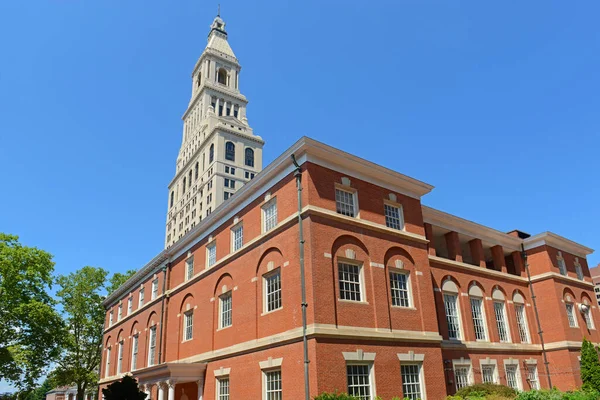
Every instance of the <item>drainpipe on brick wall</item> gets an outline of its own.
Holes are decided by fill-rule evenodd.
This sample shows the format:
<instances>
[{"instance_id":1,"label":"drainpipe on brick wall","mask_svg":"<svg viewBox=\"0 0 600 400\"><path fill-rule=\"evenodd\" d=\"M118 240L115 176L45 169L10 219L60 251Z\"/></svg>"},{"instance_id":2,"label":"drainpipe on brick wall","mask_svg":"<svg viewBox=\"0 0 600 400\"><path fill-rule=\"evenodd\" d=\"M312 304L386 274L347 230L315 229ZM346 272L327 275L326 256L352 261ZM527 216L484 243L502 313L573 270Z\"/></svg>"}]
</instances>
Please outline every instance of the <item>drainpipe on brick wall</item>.
<instances>
[{"instance_id":1,"label":"drainpipe on brick wall","mask_svg":"<svg viewBox=\"0 0 600 400\"><path fill-rule=\"evenodd\" d=\"M160 328L159 333L159 343L158 364L162 363L162 354L163 332L164 318L165 298L166 286L167 268L170 267L170 263L168 263L162 268L163 274L163 296L161 302Z\"/></svg>"},{"instance_id":2,"label":"drainpipe on brick wall","mask_svg":"<svg viewBox=\"0 0 600 400\"><path fill-rule=\"evenodd\" d=\"M310 400L309 369L308 345L307 340L307 323L306 310L308 306L306 299L305 268L304 257L304 243L302 213L302 200L301 196L302 192L302 187L301 183L302 175L301 167L297 162L294 154L290 155L293 163L296 168L295 173L297 188L298 202L298 214L299 236L299 249L301 284L301 297L303 345L304 361L304 373L305 395L305 400Z\"/></svg>"},{"instance_id":3,"label":"drainpipe on brick wall","mask_svg":"<svg viewBox=\"0 0 600 400\"><path fill-rule=\"evenodd\" d=\"M522 249L521 253L528 279L529 286L534 310L542 349L542 353L546 372L547 375L549 388L553 388L550 374L549 365L545 348L545 343L543 337L543 331L541 325L538 311L536 298L533 287L528 263L527 260L527 255L523 244L521 244Z\"/></svg>"}]
</instances>

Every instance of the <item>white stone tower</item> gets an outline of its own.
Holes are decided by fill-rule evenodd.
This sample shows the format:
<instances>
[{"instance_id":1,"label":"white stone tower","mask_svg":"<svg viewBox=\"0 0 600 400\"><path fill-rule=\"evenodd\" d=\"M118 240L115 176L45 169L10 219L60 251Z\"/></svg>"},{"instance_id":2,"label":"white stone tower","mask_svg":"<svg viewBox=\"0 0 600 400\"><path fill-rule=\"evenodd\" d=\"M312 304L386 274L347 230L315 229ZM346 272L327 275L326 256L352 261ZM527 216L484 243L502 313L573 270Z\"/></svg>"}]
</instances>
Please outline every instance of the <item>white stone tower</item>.
<instances>
[{"instance_id":1,"label":"white stone tower","mask_svg":"<svg viewBox=\"0 0 600 400\"><path fill-rule=\"evenodd\" d=\"M183 236L257 174L262 168L262 149L264 142L261 137L254 135L246 117L247 98L239 92L239 75L241 67L227 40L227 34L224 21L218 15L213 21L208 37L208 43L192 71L192 95L188 107L183 116L183 139L177 160L175 176L169 185L168 210L167 214L165 247L169 247Z\"/></svg>"}]
</instances>

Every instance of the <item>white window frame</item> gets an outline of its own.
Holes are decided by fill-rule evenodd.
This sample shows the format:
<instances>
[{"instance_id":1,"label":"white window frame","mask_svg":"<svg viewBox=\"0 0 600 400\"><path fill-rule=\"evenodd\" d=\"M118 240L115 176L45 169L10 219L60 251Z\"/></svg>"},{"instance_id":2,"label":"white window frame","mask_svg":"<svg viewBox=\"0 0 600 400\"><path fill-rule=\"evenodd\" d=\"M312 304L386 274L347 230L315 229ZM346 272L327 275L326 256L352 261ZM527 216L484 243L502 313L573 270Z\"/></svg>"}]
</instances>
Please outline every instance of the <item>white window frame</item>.
<instances>
[{"instance_id":1,"label":"white window frame","mask_svg":"<svg viewBox=\"0 0 600 400\"><path fill-rule=\"evenodd\" d=\"M263 275L263 314L270 313L279 310L283 308L283 296L282 285L281 268L279 267ZM269 295L272 294L268 292L269 283L269 279L279 275L279 289L272 293L278 292L279 300L279 307L269 309Z\"/></svg>"},{"instance_id":2,"label":"white window frame","mask_svg":"<svg viewBox=\"0 0 600 400\"><path fill-rule=\"evenodd\" d=\"M137 369L137 360L139 352L139 335L137 332L136 334L132 336L132 353L131 370L133 371Z\"/></svg>"},{"instance_id":3,"label":"white window frame","mask_svg":"<svg viewBox=\"0 0 600 400\"><path fill-rule=\"evenodd\" d=\"M224 376L220 376L216 377L216 400L229 400L230 398L230 379L229 375L222 375ZM227 381L227 394L221 394L221 386L223 382Z\"/></svg>"},{"instance_id":4,"label":"white window frame","mask_svg":"<svg viewBox=\"0 0 600 400\"><path fill-rule=\"evenodd\" d=\"M475 335L477 341L485 342L489 341L489 336L486 317L485 308L484 298L476 296L469 296L469 304L471 308L471 314ZM483 333L484 338L477 338L477 331L475 321L476 319L473 312L474 308L473 304L473 300L479 301L480 305L479 309L480 315L481 313L479 320L481 320L482 327Z\"/></svg>"},{"instance_id":5,"label":"white window frame","mask_svg":"<svg viewBox=\"0 0 600 400\"><path fill-rule=\"evenodd\" d=\"M280 393L279 398L283 398L283 376L281 367L274 368L266 369L262 370L262 379L263 385L262 383L263 400L270 400L268 389L268 378L269 374L279 372L280 382L281 388L279 392Z\"/></svg>"},{"instance_id":6,"label":"white window frame","mask_svg":"<svg viewBox=\"0 0 600 400\"><path fill-rule=\"evenodd\" d=\"M516 321L520 339L521 343L527 344L531 343L531 338L529 330L525 304L519 303L514 303ZM519 310L521 310L521 314L519 314ZM525 336L525 339L522 337Z\"/></svg>"},{"instance_id":7,"label":"white window frame","mask_svg":"<svg viewBox=\"0 0 600 400\"><path fill-rule=\"evenodd\" d=\"M591 310L591 305L586 304L582 304L582 306L587 307L587 308L582 311L584 321L586 322L586 327L590 330L595 330L595 326L592 315Z\"/></svg>"},{"instance_id":8,"label":"white window frame","mask_svg":"<svg viewBox=\"0 0 600 400\"><path fill-rule=\"evenodd\" d=\"M358 196L356 190L350 187L345 186L337 184L335 186L335 203L336 213L350 218L359 218ZM350 195L350 197L352 200L352 211L353 215L346 215L345 213L341 212L338 206L338 191L343 192ZM342 206L346 207L350 206L348 204L341 202Z\"/></svg>"},{"instance_id":9,"label":"white window frame","mask_svg":"<svg viewBox=\"0 0 600 400\"><path fill-rule=\"evenodd\" d=\"M557 256L557 261L559 269L559 273L564 276L566 276L568 275L568 271L563 256L562 258L562 254L559 254L559 256Z\"/></svg>"},{"instance_id":10,"label":"white window frame","mask_svg":"<svg viewBox=\"0 0 600 400\"><path fill-rule=\"evenodd\" d=\"M443 298L443 302L447 324L448 330L448 336L450 340L460 341L463 340L463 330L461 313L460 308L460 294L452 292L442 292ZM449 320L448 309L446 305L446 296L453 296L456 300L454 304L455 309L456 313L456 316L452 316L457 319L458 324L458 328L456 337L450 337L450 325L448 321Z\"/></svg>"},{"instance_id":11,"label":"white window frame","mask_svg":"<svg viewBox=\"0 0 600 400\"><path fill-rule=\"evenodd\" d=\"M231 228L231 252L235 252L243 247L244 243L243 242L243 225L242 223L238 223L238 224ZM239 237L238 235L239 232Z\"/></svg>"},{"instance_id":12,"label":"white window frame","mask_svg":"<svg viewBox=\"0 0 600 400\"><path fill-rule=\"evenodd\" d=\"M118 308L117 317L117 321L120 321L122 318L122 303L119 303Z\"/></svg>"},{"instance_id":13,"label":"white window frame","mask_svg":"<svg viewBox=\"0 0 600 400\"><path fill-rule=\"evenodd\" d=\"M463 359L458 360L452 360L453 367L454 383L456 391L460 390L460 388L472 385L474 384L473 369L471 360ZM466 377L467 381L465 386L458 387L458 381L456 372L457 368L467 368L467 373Z\"/></svg>"},{"instance_id":14,"label":"white window frame","mask_svg":"<svg viewBox=\"0 0 600 400\"><path fill-rule=\"evenodd\" d=\"M268 201L261 207L262 221L262 232L265 233L273 229L277 226L278 222L278 217L277 198L275 197ZM269 216L268 213L273 206L274 213Z\"/></svg>"},{"instance_id":15,"label":"white window frame","mask_svg":"<svg viewBox=\"0 0 600 400\"><path fill-rule=\"evenodd\" d=\"M407 398L412 400L411 397L408 397L404 390L405 381L404 383L404 377L402 373L402 367L416 366L419 370L418 376L419 380L419 386L420 396L414 400L426 400L427 396L426 395L424 380L424 373L423 362L401 362L400 371L401 380L402 388L402 399Z\"/></svg>"},{"instance_id":16,"label":"white window frame","mask_svg":"<svg viewBox=\"0 0 600 400\"><path fill-rule=\"evenodd\" d=\"M389 228L398 230L405 231L405 224L403 212L403 208L400 204L384 200L384 209L385 225ZM399 216L398 221L399 228L393 226L393 221L388 222L388 217L391 219L396 219L396 218L388 214L387 210L388 206L390 208L397 209L394 211L397 211Z\"/></svg>"},{"instance_id":17,"label":"white window frame","mask_svg":"<svg viewBox=\"0 0 600 400\"><path fill-rule=\"evenodd\" d=\"M149 328L148 354L148 358L147 363L148 366L152 366L155 365L156 353L156 343L157 327L158 326L154 325L153 326Z\"/></svg>"},{"instance_id":18,"label":"white window frame","mask_svg":"<svg viewBox=\"0 0 600 400\"><path fill-rule=\"evenodd\" d=\"M412 296L410 272L406 270L390 267L389 270L388 276L390 288L390 303L392 307L397 308L410 308L414 307ZM404 276L406 287L406 297L407 305L400 305L394 304L394 295L393 297L394 290L402 292L402 290L397 288L392 288L392 275L400 275Z\"/></svg>"},{"instance_id":19,"label":"white window frame","mask_svg":"<svg viewBox=\"0 0 600 400\"><path fill-rule=\"evenodd\" d=\"M539 390L540 388L539 376L538 371L537 364L535 363L528 363L526 364L527 374L527 381L529 385L532 390ZM531 378L533 374L534 380L531 379ZM533 385L532 382L536 382Z\"/></svg>"},{"instance_id":20,"label":"white window frame","mask_svg":"<svg viewBox=\"0 0 600 400\"><path fill-rule=\"evenodd\" d=\"M338 301L354 302L363 303L367 303L366 298L365 286L364 281L364 271L363 264L352 260L338 259L337 265L338 267L337 281L338 285L339 295ZM359 290L359 295L360 299L358 300L353 299L349 298L342 298L342 288L340 274L340 264L342 264L350 266L354 266L358 268L358 276L359 280L358 284ZM352 284L356 284L356 282L346 281Z\"/></svg>"},{"instance_id":21,"label":"white window frame","mask_svg":"<svg viewBox=\"0 0 600 400\"><path fill-rule=\"evenodd\" d=\"M130 315L132 313L133 309L133 296L130 296L128 299L127 311L127 315Z\"/></svg>"},{"instance_id":22,"label":"white window frame","mask_svg":"<svg viewBox=\"0 0 600 400\"><path fill-rule=\"evenodd\" d=\"M193 255L186 259L185 266L185 281L187 281L194 277L194 257Z\"/></svg>"},{"instance_id":23,"label":"white window frame","mask_svg":"<svg viewBox=\"0 0 600 400\"><path fill-rule=\"evenodd\" d=\"M117 375L121 374L122 372L123 357L124 347L124 340L122 339L118 344L118 351L117 370Z\"/></svg>"},{"instance_id":24,"label":"white window frame","mask_svg":"<svg viewBox=\"0 0 600 400\"><path fill-rule=\"evenodd\" d=\"M375 376L374 373L374 363L366 361L362 362L358 361L346 361L346 380L348 380L348 367L357 366L365 366L368 368L369 390L369 395L368 399L371 400L376 398ZM350 387L347 385L346 389L348 394L350 394ZM358 399L361 398L357 395L353 395Z\"/></svg>"},{"instance_id":25,"label":"white window frame","mask_svg":"<svg viewBox=\"0 0 600 400\"><path fill-rule=\"evenodd\" d=\"M228 328L232 326L233 320L232 316L233 316L232 290L222 294L219 298L219 330ZM229 315L229 324L225 325L224 315L226 311L225 312L224 305L224 301L228 297L230 306L228 311Z\"/></svg>"},{"instance_id":26,"label":"white window frame","mask_svg":"<svg viewBox=\"0 0 600 400\"><path fill-rule=\"evenodd\" d=\"M206 248L206 263L207 267L210 267L216 264L217 259L216 250L216 241L213 241L213 242L207 245Z\"/></svg>"},{"instance_id":27,"label":"white window frame","mask_svg":"<svg viewBox=\"0 0 600 400\"><path fill-rule=\"evenodd\" d=\"M145 295L144 287L140 288L139 292L138 305L138 309L142 307L144 304L144 293Z\"/></svg>"},{"instance_id":28,"label":"white window frame","mask_svg":"<svg viewBox=\"0 0 600 400\"><path fill-rule=\"evenodd\" d=\"M193 317L194 313L192 308L191 310L185 311L183 314L183 342L189 341L193 339Z\"/></svg>"},{"instance_id":29,"label":"white window frame","mask_svg":"<svg viewBox=\"0 0 600 400\"><path fill-rule=\"evenodd\" d=\"M519 361L514 359L506 359L502 362L504 362L504 366L506 382L506 386L512 387L509 383L508 374L509 366L514 367L515 369L515 378L516 382L515 382L517 387L512 389L514 389L519 391L523 390L522 379L521 377Z\"/></svg>"},{"instance_id":30,"label":"white window frame","mask_svg":"<svg viewBox=\"0 0 600 400\"><path fill-rule=\"evenodd\" d=\"M578 279L583 281L584 280L584 276L582 267L580 263L578 262L577 261L574 265L576 270L577 277Z\"/></svg>"},{"instance_id":31,"label":"white window frame","mask_svg":"<svg viewBox=\"0 0 600 400\"><path fill-rule=\"evenodd\" d=\"M508 321L506 310L506 302L504 301L494 300L493 303L495 320L500 342L505 343L512 343L511 336L510 327ZM501 329L501 323L506 336L504 339L502 338ZM498 315L498 311L496 308L497 304L501 306L500 315ZM501 316L502 320L499 319Z\"/></svg>"},{"instance_id":32,"label":"white window frame","mask_svg":"<svg viewBox=\"0 0 600 400\"><path fill-rule=\"evenodd\" d=\"M155 300L158 296L158 277L152 280L152 289L151 300Z\"/></svg>"},{"instance_id":33,"label":"white window frame","mask_svg":"<svg viewBox=\"0 0 600 400\"><path fill-rule=\"evenodd\" d=\"M578 328L578 322L576 312L576 307L575 303L570 302L566 302L565 305L569 327L574 328ZM571 310L571 312L568 311Z\"/></svg>"},{"instance_id":34,"label":"white window frame","mask_svg":"<svg viewBox=\"0 0 600 400\"><path fill-rule=\"evenodd\" d=\"M112 326L114 322L114 314L112 309L109 313L109 326Z\"/></svg>"},{"instance_id":35,"label":"white window frame","mask_svg":"<svg viewBox=\"0 0 600 400\"><path fill-rule=\"evenodd\" d=\"M493 375L492 379L493 379L491 383L498 384L500 383L499 371L498 370L497 360L488 358L484 359L480 359L480 367L482 383L486 383L484 380L484 367L490 367L490 365L493 369Z\"/></svg>"},{"instance_id":36,"label":"white window frame","mask_svg":"<svg viewBox=\"0 0 600 400\"><path fill-rule=\"evenodd\" d=\"M110 371L110 364L111 352L111 348L110 346L106 348L106 353L105 372L105 377L109 377Z\"/></svg>"}]
</instances>

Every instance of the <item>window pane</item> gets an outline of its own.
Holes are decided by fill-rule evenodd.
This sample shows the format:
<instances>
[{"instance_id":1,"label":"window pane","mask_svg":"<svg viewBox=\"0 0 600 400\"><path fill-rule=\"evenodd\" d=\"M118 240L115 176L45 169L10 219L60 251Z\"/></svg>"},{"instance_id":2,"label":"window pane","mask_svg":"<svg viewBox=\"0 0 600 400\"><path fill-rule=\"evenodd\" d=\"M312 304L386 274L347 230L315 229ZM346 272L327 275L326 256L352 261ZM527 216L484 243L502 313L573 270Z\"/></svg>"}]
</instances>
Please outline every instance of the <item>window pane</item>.
<instances>
[{"instance_id":1,"label":"window pane","mask_svg":"<svg viewBox=\"0 0 600 400\"><path fill-rule=\"evenodd\" d=\"M371 400L371 393L369 371L369 365L347 365L348 394L352 395L361 400Z\"/></svg>"},{"instance_id":2,"label":"window pane","mask_svg":"<svg viewBox=\"0 0 600 400\"><path fill-rule=\"evenodd\" d=\"M519 332L520 339L522 343L529 343L530 341L527 323L525 312L524 305L520 304L515 304L515 308L517 324Z\"/></svg>"},{"instance_id":3,"label":"window pane","mask_svg":"<svg viewBox=\"0 0 600 400\"><path fill-rule=\"evenodd\" d=\"M503 342L510 342L510 336L508 332L506 321L505 308L503 302L494 302L494 310L496 319L496 323L499 335L500 341Z\"/></svg>"},{"instance_id":4,"label":"window pane","mask_svg":"<svg viewBox=\"0 0 600 400\"><path fill-rule=\"evenodd\" d=\"M346 300L361 301L360 278L360 266L348 264L340 263L338 264L339 274L340 299Z\"/></svg>"},{"instance_id":5,"label":"window pane","mask_svg":"<svg viewBox=\"0 0 600 400\"><path fill-rule=\"evenodd\" d=\"M221 304L221 328L227 327L232 325L232 299L231 294L227 294L220 297Z\"/></svg>"},{"instance_id":6,"label":"window pane","mask_svg":"<svg viewBox=\"0 0 600 400\"><path fill-rule=\"evenodd\" d=\"M265 379L266 399L269 400L282 400L282 392L281 373L280 369L275 371L271 371L266 373Z\"/></svg>"},{"instance_id":7,"label":"window pane","mask_svg":"<svg viewBox=\"0 0 600 400\"><path fill-rule=\"evenodd\" d=\"M395 229L401 230L404 228L403 217L400 208L386 204L384 204L384 210L386 222L386 226Z\"/></svg>"},{"instance_id":8,"label":"window pane","mask_svg":"<svg viewBox=\"0 0 600 400\"><path fill-rule=\"evenodd\" d=\"M574 313L574 305L571 303L567 303L566 306L567 314L570 328L571 327L577 327L575 314Z\"/></svg>"},{"instance_id":9,"label":"window pane","mask_svg":"<svg viewBox=\"0 0 600 400\"><path fill-rule=\"evenodd\" d=\"M489 365L483 365L482 368L482 379L483 383L495 383L495 365L491 364Z\"/></svg>"},{"instance_id":10,"label":"window pane","mask_svg":"<svg viewBox=\"0 0 600 400\"><path fill-rule=\"evenodd\" d=\"M208 254L208 258L207 263L208 261L208 266L211 266L215 264L216 262L216 245L213 245L207 248Z\"/></svg>"},{"instance_id":11,"label":"window pane","mask_svg":"<svg viewBox=\"0 0 600 400\"><path fill-rule=\"evenodd\" d=\"M392 305L394 306L409 307L409 300L407 282L407 274L391 272L390 275L390 284L392 301Z\"/></svg>"},{"instance_id":12,"label":"window pane","mask_svg":"<svg viewBox=\"0 0 600 400\"><path fill-rule=\"evenodd\" d=\"M218 400L229 400L229 379L227 378L221 378L223 379L218 379Z\"/></svg>"},{"instance_id":13,"label":"window pane","mask_svg":"<svg viewBox=\"0 0 600 400\"><path fill-rule=\"evenodd\" d=\"M420 365L401 365L401 372L403 392L403 397L412 400L418 400L421 398Z\"/></svg>"},{"instance_id":14,"label":"window pane","mask_svg":"<svg viewBox=\"0 0 600 400\"><path fill-rule=\"evenodd\" d=\"M191 258L186 261L186 280L188 280L192 278L194 274L194 260L192 256Z\"/></svg>"},{"instance_id":15,"label":"window pane","mask_svg":"<svg viewBox=\"0 0 600 400\"><path fill-rule=\"evenodd\" d=\"M458 390L469 385L469 371L470 367L466 366L458 366L454 368L455 375L456 389Z\"/></svg>"},{"instance_id":16,"label":"window pane","mask_svg":"<svg viewBox=\"0 0 600 400\"><path fill-rule=\"evenodd\" d=\"M184 340L191 340L193 337L193 311L189 311L184 314Z\"/></svg>"},{"instance_id":17,"label":"window pane","mask_svg":"<svg viewBox=\"0 0 600 400\"><path fill-rule=\"evenodd\" d=\"M243 226L234 229L233 232L233 250L236 251L240 249L243 245Z\"/></svg>"},{"instance_id":18,"label":"window pane","mask_svg":"<svg viewBox=\"0 0 600 400\"><path fill-rule=\"evenodd\" d=\"M457 307L457 296L449 294L444 294L444 304L447 322L449 338L452 339L461 339L461 335L460 328L458 312Z\"/></svg>"},{"instance_id":19,"label":"window pane","mask_svg":"<svg viewBox=\"0 0 600 400\"><path fill-rule=\"evenodd\" d=\"M272 203L264 207L263 211L264 213L264 231L266 232L274 228L277 224L277 206L276 202L272 202Z\"/></svg>"},{"instance_id":20,"label":"window pane","mask_svg":"<svg viewBox=\"0 0 600 400\"><path fill-rule=\"evenodd\" d=\"M267 312L272 311L278 309L282 307L281 286L281 278L279 271L265 278L266 296L267 305L266 310Z\"/></svg>"},{"instance_id":21,"label":"window pane","mask_svg":"<svg viewBox=\"0 0 600 400\"><path fill-rule=\"evenodd\" d=\"M485 320L483 316L482 299L480 298L471 298L470 300L471 304L471 308L474 327L475 332L477 340L486 340Z\"/></svg>"},{"instance_id":22,"label":"window pane","mask_svg":"<svg viewBox=\"0 0 600 400\"><path fill-rule=\"evenodd\" d=\"M520 389L519 388L518 381L518 377L517 366L515 365L506 365L505 370L506 368L506 377L508 386L516 390Z\"/></svg>"},{"instance_id":23,"label":"window pane","mask_svg":"<svg viewBox=\"0 0 600 400\"><path fill-rule=\"evenodd\" d=\"M535 389L535 390L539 389L539 384L538 380L537 367L536 365L528 365L527 369L528 371L528 379L531 389Z\"/></svg>"},{"instance_id":24,"label":"window pane","mask_svg":"<svg viewBox=\"0 0 600 400\"><path fill-rule=\"evenodd\" d=\"M336 189L335 193L336 199L336 209L337 213L348 216L353 217L355 216L354 198L354 194L340 189Z\"/></svg>"}]
</instances>

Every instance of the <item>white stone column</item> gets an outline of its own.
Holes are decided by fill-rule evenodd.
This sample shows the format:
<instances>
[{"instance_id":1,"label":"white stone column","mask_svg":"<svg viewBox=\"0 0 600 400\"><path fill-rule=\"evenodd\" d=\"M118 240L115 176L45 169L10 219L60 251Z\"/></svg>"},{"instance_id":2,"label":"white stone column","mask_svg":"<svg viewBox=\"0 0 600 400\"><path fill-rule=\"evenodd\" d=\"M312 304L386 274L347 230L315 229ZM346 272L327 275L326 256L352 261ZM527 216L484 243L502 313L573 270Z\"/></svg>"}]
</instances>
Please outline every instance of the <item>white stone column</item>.
<instances>
[{"instance_id":1,"label":"white stone column","mask_svg":"<svg viewBox=\"0 0 600 400\"><path fill-rule=\"evenodd\" d=\"M164 399L165 391L165 386L166 386L165 382L160 382L157 384L158 390L158 400L166 400Z\"/></svg>"},{"instance_id":2,"label":"white stone column","mask_svg":"<svg viewBox=\"0 0 600 400\"><path fill-rule=\"evenodd\" d=\"M202 378L197 381L198 389L198 399L196 400L203 400L203 399L204 379Z\"/></svg>"},{"instance_id":3,"label":"white stone column","mask_svg":"<svg viewBox=\"0 0 600 400\"><path fill-rule=\"evenodd\" d=\"M149 384L142 384L141 387L142 389L146 394L147 395L146 400L150 400L151 398L151 385Z\"/></svg>"},{"instance_id":4,"label":"white stone column","mask_svg":"<svg viewBox=\"0 0 600 400\"><path fill-rule=\"evenodd\" d=\"M217 98L216 101L215 114L218 115L219 115L220 98Z\"/></svg>"},{"instance_id":5,"label":"white stone column","mask_svg":"<svg viewBox=\"0 0 600 400\"><path fill-rule=\"evenodd\" d=\"M168 400L175 400L175 390L176 382L172 380L170 380L167 382L168 386Z\"/></svg>"}]
</instances>

